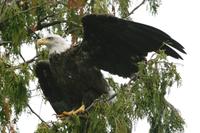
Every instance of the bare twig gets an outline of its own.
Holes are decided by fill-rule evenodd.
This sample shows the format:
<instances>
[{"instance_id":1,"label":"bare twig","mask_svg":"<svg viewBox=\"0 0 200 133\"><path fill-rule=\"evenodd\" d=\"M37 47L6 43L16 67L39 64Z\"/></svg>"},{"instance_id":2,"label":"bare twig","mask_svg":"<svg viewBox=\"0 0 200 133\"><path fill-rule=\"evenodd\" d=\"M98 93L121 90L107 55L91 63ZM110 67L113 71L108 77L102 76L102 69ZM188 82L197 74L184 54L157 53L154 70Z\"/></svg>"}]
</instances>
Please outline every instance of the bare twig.
<instances>
[{"instance_id":1,"label":"bare twig","mask_svg":"<svg viewBox=\"0 0 200 133\"><path fill-rule=\"evenodd\" d=\"M42 122L48 125L47 122L44 121L35 111L31 108L29 104L27 106L33 114L37 116L41 121Z\"/></svg>"},{"instance_id":2,"label":"bare twig","mask_svg":"<svg viewBox=\"0 0 200 133\"><path fill-rule=\"evenodd\" d=\"M32 36L35 38L33 39L40 39L40 36L34 31L30 28L31 27L26 26L28 34L33 34L37 37Z\"/></svg>"},{"instance_id":3,"label":"bare twig","mask_svg":"<svg viewBox=\"0 0 200 133\"><path fill-rule=\"evenodd\" d=\"M50 17L52 17L56 15L57 14L53 13L51 14L46 16L38 20L38 23L40 23L46 19Z\"/></svg>"},{"instance_id":4,"label":"bare twig","mask_svg":"<svg viewBox=\"0 0 200 133\"><path fill-rule=\"evenodd\" d=\"M28 64L34 62L36 59L37 57L38 59L39 55L37 55L31 59L24 62L24 64Z\"/></svg>"},{"instance_id":5,"label":"bare twig","mask_svg":"<svg viewBox=\"0 0 200 133\"><path fill-rule=\"evenodd\" d=\"M56 20L58 21L54 21L49 23L44 23L40 25L36 26L36 30L40 30L44 28L58 24L59 24L67 22L66 20Z\"/></svg>"},{"instance_id":6,"label":"bare twig","mask_svg":"<svg viewBox=\"0 0 200 133\"><path fill-rule=\"evenodd\" d=\"M126 17L126 18L133 14L136 10L142 6L146 1L147 0L143 0L143 1L130 12L129 13Z\"/></svg>"},{"instance_id":7,"label":"bare twig","mask_svg":"<svg viewBox=\"0 0 200 133\"><path fill-rule=\"evenodd\" d=\"M85 110L85 111L89 111L92 107L98 103L101 103L110 101L117 96L117 93L116 93L112 95L108 98L104 99L105 98L100 98L93 101L92 104L89 105Z\"/></svg>"},{"instance_id":8,"label":"bare twig","mask_svg":"<svg viewBox=\"0 0 200 133\"><path fill-rule=\"evenodd\" d=\"M5 64L7 68L16 69L18 69L22 66L26 64L33 63L31 62L36 61L36 57L37 58L41 55L37 55L31 59L26 61L21 57L22 58L24 62L15 66L13 66L7 63L3 63Z\"/></svg>"},{"instance_id":9,"label":"bare twig","mask_svg":"<svg viewBox=\"0 0 200 133\"><path fill-rule=\"evenodd\" d=\"M14 69L17 69L20 68L20 66L25 65L25 64L28 64L33 62L36 61L37 58L39 57L39 55L37 55L31 59L26 61L24 60L24 58L20 56L24 62L16 66L13 66L12 68ZM10 66L11 67L11 66Z\"/></svg>"},{"instance_id":10,"label":"bare twig","mask_svg":"<svg viewBox=\"0 0 200 133\"><path fill-rule=\"evenodd\" d=\"M101 101L101 99L97 99L93 101L92 104L91 104L84 110L87 111L88 111L95 105L99 102Z\"/></svg>"},{"instance_id":11,"label":"bare twig","mask_svg":"<svg viewBox=\"0 0 200 133\"><path fill-rule=\"evenodd\" d=\"M112 95L107 99L104 101L110 101L117 96L117 93L116 93Z\"/></svg>"},{"instance_id":12,"label":"bare twig","mask_svg":"<svg viewBox=\"0 0 200 133\"><path fill-rule=\"evenodd\" d=\"M21 51L19 54L23 61L26 62L25 58L22 56Z\"/></svg>"},{"instance_id":13,"label":"bare twig","mask_svg":"<svg viewBox=\"0 0 200 133\"><path fill-rule=\"evenodd\" d=\"M0 46L1 46L8 43L13 43L10 41L4 41L0 40Z\"/></svg>"},{"instance_id":14,"label":"bare twig","mask_svg":"<svg viewBox=\"0 0 200 133\"><path fill-rule=\"evenodd\" d=\"M22 55L21 52L19 54L22 59L24 62L21 64L17 66L28 64L34 62L32 61L36 61L34 60L39 56L37 55L31 59L27 61L25 59ZM34 71L33 70L30 66L28 66L30 70Z\"/></svg>"}]
</instances>

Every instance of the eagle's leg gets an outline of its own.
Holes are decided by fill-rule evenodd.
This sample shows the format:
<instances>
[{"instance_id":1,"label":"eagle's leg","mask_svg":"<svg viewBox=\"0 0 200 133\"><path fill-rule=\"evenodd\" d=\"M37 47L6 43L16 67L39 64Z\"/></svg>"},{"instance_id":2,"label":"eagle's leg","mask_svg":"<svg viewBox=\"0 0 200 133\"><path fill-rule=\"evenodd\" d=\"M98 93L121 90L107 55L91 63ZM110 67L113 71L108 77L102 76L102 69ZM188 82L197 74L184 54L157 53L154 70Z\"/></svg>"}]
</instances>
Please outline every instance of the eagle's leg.
<instances>
[{"instance_id":1,"label":"eagle's leg","mask_svg":"<svg viewBox=\"0 0 200 133\"><path fill-rule=\"evenodd\" d=\"M85 111L85 105L83 105L76 110L68 111L70 112L65 111L61 114L60 115L56 115L60 118L61 118L74 115L81 113L84 113Z\"/></svg>"}]
</instances>

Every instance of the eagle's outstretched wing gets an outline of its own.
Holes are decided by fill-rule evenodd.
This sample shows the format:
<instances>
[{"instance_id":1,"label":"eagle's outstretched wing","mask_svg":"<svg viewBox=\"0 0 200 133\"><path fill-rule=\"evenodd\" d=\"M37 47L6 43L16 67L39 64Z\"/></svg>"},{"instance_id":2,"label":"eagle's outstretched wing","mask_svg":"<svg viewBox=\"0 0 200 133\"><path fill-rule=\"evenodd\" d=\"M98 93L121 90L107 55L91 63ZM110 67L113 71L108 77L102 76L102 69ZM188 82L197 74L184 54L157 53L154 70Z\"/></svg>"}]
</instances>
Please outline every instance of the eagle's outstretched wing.
<instances>
[{"instance_id":1,"label":"eagle's outstretched wing","mask_svg":"<svg viewBox=\"0 0 200 133\"><path fill-rule=\"evenodd\" d=\"M89 54L91 59L91 62L99 68L121 76L128 77L133 73L137 71L137 62L144 59L148 52L157 51L160 49L165 51L166 54L173 57L179 59L183 58L173 49L175 49L183 53L186 53L183 46L173 39L168 35L162 31L156 28L146 25L138 23L117 18L112 16L102 15L88 15L83 17L82 21L84 30L84 37L82 45Z\"/></svg>"}]
</instances>

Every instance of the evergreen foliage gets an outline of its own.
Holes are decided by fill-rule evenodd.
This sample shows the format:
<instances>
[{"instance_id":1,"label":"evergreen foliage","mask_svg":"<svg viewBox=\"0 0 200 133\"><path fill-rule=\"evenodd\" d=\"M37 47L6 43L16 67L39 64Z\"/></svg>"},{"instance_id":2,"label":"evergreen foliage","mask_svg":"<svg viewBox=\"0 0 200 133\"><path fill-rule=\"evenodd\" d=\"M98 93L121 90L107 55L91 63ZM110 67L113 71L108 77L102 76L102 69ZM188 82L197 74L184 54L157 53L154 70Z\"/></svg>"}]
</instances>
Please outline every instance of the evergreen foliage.
<instances>
[{"instance_id":1,"label":"evergreen foliage","mask_svg":"<svg viewBox=\"0 0 200 133\"><path fill-rule=\"evenodd\" d=\"M66 119L62 122L55 122L50 128L43 123L39 125L37 133L46 132L58 132L65 133L66 131L73 132L78 132L85 131L86 133L101 132L122 133L131 132L132 126L132 122L141 119L146 118L150 124L150 133L173 133L177 131L183 131L184 120L181 117L178 110L165 99L166 92L175 84L180 85L181 81L180 75L176 70L176 66L168 61L165 54L161 51L160 55L154 55L151 59L146 62L142 62L139 64L140 68L136 78L132 80L127 84L123 85L120 85L114 82L111 78L107 79L109 84L115 89L117 95L116 96L115 102L111 103L107 98L103 97L94 102L93 106L89 109L87 114L76 115L72 117Z\"/></svg>"},{"instance_id":2,"label":"evergreen foliage","mask_svg":"<svg viewBox=\"0 0 200 133\"><path fill-rule=\"evenodd\" d=\"M14 0L9 1L3 0L0 3L0 132L14 131L16 122L18 120L20 113L24 111L28 106L28 102L31 97L30 82L35 80L34 72L33 68L35 61L46 58L48 54L37 47L33 42L45 31L52 33L56 33L65 36L71 36L71 42L75 45L78 43L82 36L81 19L85 14L96 13L112 14L121 17L130 19L130 15L136 11L129 6L133 4L133 0L50 0ZM181 117L178 110L165 99L165 96L167 92L174 83L180 84L181 79L176 70L176 66L168 61L162 51L160 55L154 56L146 62L141 62L139 71L136 75L136 78L125 85L120 85L116 83L112 79L108 79L108 83L116 90L116 101L111 104L109 100L104 96L96 101L94 103L92 107L88 109L87 113L73 116L62 121L58 121L51 123L42 123L38 125L37 133L72 132L77 132L84 131L89 133L98 132L113 132L118 133L131 132L132 124L133 120L135 122L140 119L147 118L150 125L150 133L172 133L178 131L183 131L184 121ZM25 60L21 50L24 45L35 46L34 50L36 51L37 55L30 60ZM155 14L160 4L160 0L141 0L141 5L135 6L137 8L143 5L149 6L149 11Z\"/></svg>"}]
</instances>

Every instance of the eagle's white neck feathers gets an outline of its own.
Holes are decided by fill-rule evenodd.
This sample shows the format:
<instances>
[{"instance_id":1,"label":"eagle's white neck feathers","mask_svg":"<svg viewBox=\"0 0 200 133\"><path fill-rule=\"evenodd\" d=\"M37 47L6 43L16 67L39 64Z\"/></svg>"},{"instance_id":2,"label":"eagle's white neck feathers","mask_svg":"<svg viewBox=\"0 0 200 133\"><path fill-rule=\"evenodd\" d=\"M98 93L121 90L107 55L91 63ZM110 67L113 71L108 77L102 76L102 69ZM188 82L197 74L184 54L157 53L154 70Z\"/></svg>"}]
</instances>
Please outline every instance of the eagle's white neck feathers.
<instances>
[{"instance_id":1,"label":"eagle's white neck feathers","mask_svg":"<svg viewBox=\"0 0 200 133\"><path fill-rule=\"evenodd\" d=\"M48 47L49 49L49 54L53 54L54 53L59 54L66 51L66 50L70 48L66 45L56 45L54 46Z\"/></svg>"},{"instance_id":2,"label":"eagle's white neck feathers","mask_svg":"<svg viewBox=\"0 0 200 133\"><path fill-rule=\"evenodd\" d=\"M58 35L51 35L46 38L48 40L48 44L46 45L49 50L49 55L56 53L59 54L63 52L64 52L72 46L68 43L67 42L65 39Z\"/></svg>"}]
</instances>

